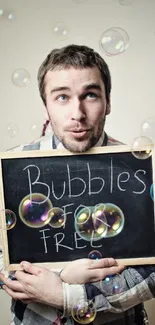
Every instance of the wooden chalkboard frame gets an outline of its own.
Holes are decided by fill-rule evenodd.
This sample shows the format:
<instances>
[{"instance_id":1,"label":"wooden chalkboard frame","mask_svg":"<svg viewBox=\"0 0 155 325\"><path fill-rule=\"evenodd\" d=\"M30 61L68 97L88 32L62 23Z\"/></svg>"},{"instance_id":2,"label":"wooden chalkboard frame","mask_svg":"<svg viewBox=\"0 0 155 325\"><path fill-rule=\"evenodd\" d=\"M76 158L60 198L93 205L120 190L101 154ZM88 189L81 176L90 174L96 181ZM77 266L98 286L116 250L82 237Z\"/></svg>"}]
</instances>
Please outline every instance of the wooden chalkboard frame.
<instances>
[{"instance_id":1,"label":"wooden chalkboard frame","mask_svg":"<svg viewBox=\"0 0 155 325\"><path fill-rule=\"evenodd\" d=\"M10 264L9 257L9 253L7 236L7 232L5 222L5 206L4 191L3 182L2 167L2 163L3 159L24 158L44 157L59 156L63 156L90 155L94 155L108 153L112 154L113 153L126 153L131 152L131 148L126 145L120 145L116 146L112 146L100 147L93 148L84 153L72 153L64 149L49 150L43 151L38 150L15 152L4 152L0 153L0 209L1 213L0 226L0 231L2 242L3 257L4 265L4 269L10 271L20 270L21 269L19 264ZM145 258L129 258L117 259L118 263L128 266L133 265L155 264L155 256ZM45 262L41 263L32 263L35 265L45 267L51 269L61 269L65 267L69 262ZM152 165L153 181L153 185L155 182L155 145L153 145L152 150ZM136 151L147 151L147 146L140 146ZM154 212L155 210L155 201L154 203Z\"/></svg>"}]
</instances>

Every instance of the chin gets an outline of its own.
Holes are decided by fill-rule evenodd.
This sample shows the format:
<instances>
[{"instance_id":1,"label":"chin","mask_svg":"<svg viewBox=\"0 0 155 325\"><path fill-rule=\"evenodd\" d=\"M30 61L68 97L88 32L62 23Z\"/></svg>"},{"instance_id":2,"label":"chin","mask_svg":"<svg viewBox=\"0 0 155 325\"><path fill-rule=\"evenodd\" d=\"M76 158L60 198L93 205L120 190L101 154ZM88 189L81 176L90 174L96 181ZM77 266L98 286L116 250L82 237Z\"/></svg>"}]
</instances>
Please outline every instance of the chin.
<instances>
[{"instance_id":1,"label":"chin","mask_svg":"<svg viewBox=\"0 0 155 325\"><path fill-rule=\"evenodd\" d=\"M81 142L83 141L79 142L69 142L68 140L67 144L65 141L63 144L65 148L71 152L76 153L80 152L79 153L85 152L91 148L92 147L91 143L87 141L87 142L85 141Z\"/></svg>"}]
</instances>

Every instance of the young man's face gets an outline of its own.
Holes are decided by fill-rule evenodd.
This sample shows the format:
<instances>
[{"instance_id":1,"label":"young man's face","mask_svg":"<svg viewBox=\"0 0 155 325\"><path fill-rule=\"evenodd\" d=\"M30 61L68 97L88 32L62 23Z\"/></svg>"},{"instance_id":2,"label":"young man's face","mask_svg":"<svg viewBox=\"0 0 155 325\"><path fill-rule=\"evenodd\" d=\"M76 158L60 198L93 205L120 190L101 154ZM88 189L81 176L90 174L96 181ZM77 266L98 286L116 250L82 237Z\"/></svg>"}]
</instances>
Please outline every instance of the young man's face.
<instances>
[{"instance_id":1,"label":"young man's face","mask_svg":"<svg viewBox=\"0 0 155 325\"><path fill-rule=\"evenodd\" d=\"M57 138L61 141L65 148L72 152L84 152L96 144L102 133L105 121L105 116L110 113L110 102L107 103L105 93L105 88L98 67L77 69L72 67L67 69L48 71L45 77L45 91L47 111L50 119L53 131Z\"/></svg>"}]
</instances>

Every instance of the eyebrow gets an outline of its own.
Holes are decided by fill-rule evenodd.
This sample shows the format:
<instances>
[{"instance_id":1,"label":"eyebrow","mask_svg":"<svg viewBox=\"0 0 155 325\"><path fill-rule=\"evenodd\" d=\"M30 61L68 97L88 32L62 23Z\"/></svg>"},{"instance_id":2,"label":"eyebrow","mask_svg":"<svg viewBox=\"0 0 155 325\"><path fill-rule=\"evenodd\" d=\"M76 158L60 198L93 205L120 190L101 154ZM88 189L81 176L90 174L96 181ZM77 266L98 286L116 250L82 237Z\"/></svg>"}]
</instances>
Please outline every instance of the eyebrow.
<instances>
[{"instance_id":1,"label":"eyebrow","mask_svg":"<svg viewBox=\"0 0 155 325\"><path fill-rule=\"evenodd\" d=\"M100 85L96 83L93 83L83 86L83 90L86 90L84 91L92 89L100 90L100 91L102 90ZM56 87L51 90L51 94L57 92L61 91L70 90L70 88L66 86L62 86L60 87Z\"/></svg>"}]
</instances>

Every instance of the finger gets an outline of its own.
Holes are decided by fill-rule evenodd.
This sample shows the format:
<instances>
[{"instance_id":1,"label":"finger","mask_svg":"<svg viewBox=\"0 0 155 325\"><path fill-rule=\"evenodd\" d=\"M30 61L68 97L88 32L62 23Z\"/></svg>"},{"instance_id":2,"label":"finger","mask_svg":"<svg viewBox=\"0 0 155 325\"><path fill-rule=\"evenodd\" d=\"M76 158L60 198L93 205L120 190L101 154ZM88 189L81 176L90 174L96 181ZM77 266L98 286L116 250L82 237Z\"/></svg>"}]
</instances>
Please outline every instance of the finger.
<instances>
[{"instance_id":1,"label":"finger","mask_svg":"<svg viewBox=\"0 0 155 325\"><path fill-rule=\"evenodd\" d=\"M117 265L117 263L115 259L111 258L103 258L101 259L91 260L91 262L89 268L90 269L106 268L111 267Z\"/></svg>"},{"instance_id":2,"label":"finger","mask_svg":"<svg viewBox=\"0 0 155 325\"><path fill-rule=\"evenodd\" d=\"M125 267L121 266L113 266L111 267L102 269L90 270L94 273L91 274L92 278L92 280L96 281L96 279L101 280L102 280L109 276L118 274L119 273L123 271Z\"/></svg>"},{"instance_id":3,"label":"finger","mask_svg":"<svg viewBox=\"0 0 155 325\"><path fill-rule=\"evenodd\" d=\"M31 298L25 293L21 292L17 292L12 290L8 287L5 285L4 284L3 288L9 295L10 296L14 299L17 300L23 300L27 299L27 300Z\"/></svg>"},{"instance_id":4,"label":"finger","mask_svg":"<svg viewBox=\"0 0 155 325\"><path fill-rule=\"evenodd\" d=\"M23 287L21 283L20 282L16 280L11 280L10 278L6 278L3 274L3 276L1 276L1 279L4 285L5 285L11 289L17 291L21 291L21 292L23 291Z\"/></svg>"},{"instance_id":5,"label":"finger","mask_svg":"<svg viewBox=\"0 0 155 325\"><path fill-rule=\"evenodd\" d=\"M21 266L24 271L26 272L37 276L40 275L41 272L42 274L43 268L38 267L34 265L33 265L30 263L26 261L24 261L20 263Z\"/></svg>"}]
</instances>

